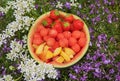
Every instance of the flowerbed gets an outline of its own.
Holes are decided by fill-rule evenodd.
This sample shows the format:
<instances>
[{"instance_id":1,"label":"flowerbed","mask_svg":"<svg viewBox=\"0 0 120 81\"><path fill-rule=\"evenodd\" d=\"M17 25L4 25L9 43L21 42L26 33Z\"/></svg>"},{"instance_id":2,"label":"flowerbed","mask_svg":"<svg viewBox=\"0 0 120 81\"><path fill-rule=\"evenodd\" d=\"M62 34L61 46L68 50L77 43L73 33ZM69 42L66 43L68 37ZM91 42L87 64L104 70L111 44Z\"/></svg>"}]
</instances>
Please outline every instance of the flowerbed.
<instances>
[{"instance_id":1,"label":"flowerbed","mask_svg":"<svg viewBox=\"0 0 120 81\"><path fill-rule=\"evenodd\" d=\"M0 51L1 49L0 56L0 81L54 81L107 81L105 80L114 81L120 81L120 59L119 61L120 53L120 40L120 27L119 29L120 23L119 25L120 17L120 1L118 0L92 0L94 1L86 0L42 0L44 1L38 0L15 0L17 1L11 0L12 1L6 0L0 2ZM77 15L84 20L88 27L90 32L91 39L89 48L87 52L83 58L76 64L70 67L63 69L57 69L52 66L52 65L44 63L37 63L30 55L27 46L27 37L29 30L36 19L41 15L53 9L57 9L65 12L70 13Z\"/></svg>"}]
</instances>

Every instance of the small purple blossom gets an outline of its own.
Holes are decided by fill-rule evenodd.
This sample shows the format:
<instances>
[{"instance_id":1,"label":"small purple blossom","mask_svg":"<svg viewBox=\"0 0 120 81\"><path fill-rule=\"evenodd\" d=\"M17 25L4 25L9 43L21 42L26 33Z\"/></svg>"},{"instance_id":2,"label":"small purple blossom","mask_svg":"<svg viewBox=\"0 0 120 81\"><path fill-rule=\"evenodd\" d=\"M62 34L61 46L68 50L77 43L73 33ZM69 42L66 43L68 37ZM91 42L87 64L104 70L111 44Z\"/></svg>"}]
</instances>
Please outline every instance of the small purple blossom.
<instances>
[{"instance_id":1,"label":"small purple blossom","mask_svg":"<svg viewBox=\"0 0 120 81\"><path fill-rule=\"evenodd\" d=\"M76 76L70 73L69 76L71 79L76 80L78 78Z\"/></svg>"},{"instance_id":2,"label":"small purple blossom","mask_svg":"<svg viewBox=\"0 0 120 81\"><path fill-rule=\"evenodd\" d=\"M0 12L0 17L3 17L5 14L2 12Z\"/></svg>"},{"instance_id":3,"label":"small purple blossom","mask_svg":"<svg viewBox=\"0 0 120 81\"><path fill-rule=\"evenodd\" d=\"M107 19L108 23L112 23L112 16L114 15L110 14L108 16L107 14Z\"/></svg>"},{"instance_id":4,"label":"small purple blossom","mask_svg":"<svg viewBox=\"0 0 120 81\"><path fill-rule=\"evenodd\" d=\"M106 8L103 10L107 13L109 13L110 12L108 8Z\"/></svg>"},{"instance_id":5,"label":"small purple blossom","mask_svg":"<svg viewBox=\"0 0 120 81\"><path fill-rule=\"evenodd\" d=\"M80 77L80 81L87 81L87 77L88 78L86 75L82 75L84 76Z\"/></svg>"},{"instance_id":6,"label":"small purple blossom","mask_svg":"<svg viewBox=\"0 0 120 81\"><path fill-rule=\"evenodd\" d=\"M113 68L109 70L109 73L112 74L115 72Z\"/></svg>"},{"instance_id":7,"label":"small purple blossom","mask_svg":"<svg viewBox=\"0 0 120 81\"><path fill-rule=\"evenodd\" d=\"M37 3L35 6L35 7L37 10L39 6L38 5Z\"/></svg>"},{"instance_id":8,"label":"small purple blossom","mask_svg":"<svg viewBox=\"0 0 120 81\"><path fill-rule=\"evenodd\" d=\"M71 9L71 3L70 2L66 2L64 6L69 9Z\"/></svg>"},{"instance_id":9,"label":"small purple blossom","mask_svg":"<svg viewBox=\"0 0 120 81\"><path fill-rule=\"evenodd\" d=\"M108 2L108 0L104 0L104 4L107 4Z\"/></svg>"},{"instance_id":10,"label":"small purple blossom","mask_svg":"<svg viewBox=\"0 0 120 81\"><path fill-rule=\"evenodd\" d=\"M106 64L110 63L111 62L109 58L108 60L104 60L103 63Z\"/></svg>"},{"instance_id":11,"label":"small purple blossom","mask_svg":"<svg viewBox=\"0 0 120 81\"><path fill-rule=\"evenodd\" d=\"M80 8L81 10L82 6L80 3L78 7L79 8Z\"/></svg>"}]
</instances>

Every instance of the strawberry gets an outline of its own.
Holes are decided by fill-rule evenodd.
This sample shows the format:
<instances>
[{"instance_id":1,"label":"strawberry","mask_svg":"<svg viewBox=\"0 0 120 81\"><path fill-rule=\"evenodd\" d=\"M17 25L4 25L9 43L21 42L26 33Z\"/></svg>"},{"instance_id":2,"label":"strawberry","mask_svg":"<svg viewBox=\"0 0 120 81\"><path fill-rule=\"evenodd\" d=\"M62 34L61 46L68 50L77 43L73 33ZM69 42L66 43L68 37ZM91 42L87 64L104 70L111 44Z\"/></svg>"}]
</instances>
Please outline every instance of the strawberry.
<instances>
[{"instance_id":1,"label":"strawberry","mask_svg":"<svg viewBox=\"0 0 120 81\"><path fill-rule=\"evenodd\" d=\"M46 40L48 46L52 46L50 47L54 46L55 42L55 39L53 38L48 38L47 42Z\"/></svg>"},{"instance_id":2,"label":"strawberry","mask_svg":"<svg viewBox=\"0 0 120 81\"><path fill-rule=\"evenodd\" d=\"M72 48L74 51L74 52L78 53L80 50L80 46L77 44L76 44L72 46Z\"/></svg>"},{"instance_id":3,"label":"strawberry","mask_svg":"<svg viewBox=\"0 0 120 81\"><path fill-rule=\"evenodd\" d=\"M60 32L59 33L63 31L61 23L54 23L53 28L54 29L58 31L56 32Z\"/></svg>"},{"instance_id":4,"label":"strawberry","mask_svg":"<svg viewBox=\"0 0 120 81\"><path fill-rule=\"evenodd\" d=\"M69 46L72 46L76 44L77 42L77 41L74 37L70 37L69 40Z\"/></svg>"},{"instance_id":5,"label":"strawberry","mask_svg":"<svg viewBox=\"0 0 120 81\"><path fill-rule=\"evenodd\" d=\"M56 37L58 33L55 29L51 29L49 32L49 36L54 37Z\"/></svg>"},{"instance_id":6,"label":"strawberry","mask_svg":"<svg viewBox=\"0 0 120 81\"><path fill-rule=\"evenodd\" d=\"M73 24L74 30L81 30L83 28L84 24L81 20L77 19L73 21Z\"/></svg>"},{"instance_id":7,"label":"strawberry","mask_svg":"<svg viewBox=\"0 0 120 81\"><path fill-rule=\"evenodd\" d=\"M40 37L36 37L38 38L33 39L32 43L36 45L40 45L43 41Z\"/></svg>"},{"instance_id":8,"label":"strawberry","mask_svg":"<svg viewBox=\"0 0 120 81\"><path fill-rule=\"evenodd\" d=\"M40 37L41 39L41 37L39 33L35 33L33 36L33 39L38 38Z\"/></svg>"},{"instance_id":9,"label":"strawberry","mask_svg":"<svg viewBox=\"0 0 120 81\"><path fill-rule=\"evenodd\" d=\"M79 43L80 47L84 47L86 43L86 38L81 38L78 40L78 45Z\"/></svg>"},{"instance_id":10,"label":"strawberry","mask_svg":"<svg viewBox=\"0 0 120 81\"><path fill-rule=\"evenodd\" d=\"M81 31L80 34L80 38L82 38L86 37L85 33Z\"/></svg>"},{"instance_id":11,"label":"strawberry","mask_svg":"<svg viewBox=\"0 0 120 81\"><path fill-rule=\"evenodd\" d=\"M72 14L68 14L65 18L64 20L70 22L71 23L72 22L74 18Z\"/></svg>"},{"instance_id":12,"label":"strawberry","mask_svg":"<svg viewBox=\"0 0 120 81\"><path fill-rule=\"evenodd\" d=\"M53 47L54 50L59 47L59 43L57 42L56 41Z\"/></svg>"},{"instance_id":13,"label":"strawberry","mask_svg":"<svg viewBox=\"0 0 120 81\"><path fill-rule=\"evenodd\" d=\"M61 19L60 18L56 20L55 19L54 23L61 23Z\"/></svg>"},{"instance_id":14,"label":"strawberry","mask_svg":"<svg viewBox=\"0 0 120 81\"><path fill-rule=\"evenodd\" d=\"M65 38L59 40L59 45L62 47L67 47L68 45L68 40Z\"/></svg>"},{"instance_id":15,"label":"strawberry","mask_svg":"<svg viewBox=\"0 0 120 81\"><path fill-rule=\"evenodd\" d=\"M44 36L43 39L45 41L46 41L51 37L47 35L48 36Z\"/></svg>"},{"instance_id":16,"label":"strawberry","mask_svg":"<svg viewBox=\"0 0 120 81\"><path fill-rule=\"evenodd\" d=\"M77 30L76 30L72 32L72 37L76 38L76 39L80 38L80 36L81 32Z\"/></svg>"},{"instance_id":17,"label":"strawberry","mask_svg":"<svg viewBox=\"0 0 120 81\"><path fill-rule=\"evenodd\" d=\"M47 35L48 33L48 29L45 28L40 31L40 35L43 37Z\"/></svg>"},{"instance_id":18,"label":"strawberry","mask_svg":"<svg viewBox=\"0 0 120 81\"><path fill-rule=\"evenodd\" d=\"M71 32L70 31L66 31L64 32L63 33L65 38L69 39L71 36Z\"/></svg>"},{"instance_id":19,"label":"strawberry","mask_svg":"<svg viewBox=\"0 0 120 81\"><path fill-rule=\"evenodd\" d=\"M50 13L50 17L55 20L56 19L58 19L60 15L59 11L57 10L52 10Z\"/></svg>"},{"instance_id":20,"label":"strawberry","mask_svg":"<svg viewBox=\"0 0 120 81\"><path fill-rule=\"evenodd\" d=\"M41 24L37 26L36 31L37 32L39 33L40 31L41 30L45 27Z\"/></svg>"},{"instance_id":21,"label":"strawberry","mask_svg":"<svg viewBox=\"0 0 120 81\"><path fill-rule=\"evenodd\" d=\"M68 22L63 22L63 30L66 31L70 30L70 23Z\"/></svg>"},{"instance_id":22,"label":"strawberry","mask_svg":"<svg viewBox=\"0 0 120 81\"><path fill-rule=\"evenodd\" d=\"M50 26L52 23L52 19L48 17L46 18L42 21L42 24L47 27L51 27Z\"/></svg>"},{"instance_id":23,"label":"strawberry","mask_svg":"<svg viewBox=\"0 0 120 81\"><path fill-rule=\"evenodd\" d=\"M59 40L64 38L64 37L63 33L58 33L57 38Z\"/></svg>"}]
</instances>

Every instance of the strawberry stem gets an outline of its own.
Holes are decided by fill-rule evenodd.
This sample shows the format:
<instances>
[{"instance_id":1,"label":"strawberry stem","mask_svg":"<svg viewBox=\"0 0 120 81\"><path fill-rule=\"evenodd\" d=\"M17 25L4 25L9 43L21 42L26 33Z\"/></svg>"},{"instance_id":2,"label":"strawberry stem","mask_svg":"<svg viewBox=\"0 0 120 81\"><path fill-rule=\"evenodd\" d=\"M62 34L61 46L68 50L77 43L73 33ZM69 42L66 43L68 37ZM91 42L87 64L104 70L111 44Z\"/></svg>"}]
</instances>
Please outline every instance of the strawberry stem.
<instances>
[{"instance_id":1,"label":"strawberry stem","mask_svg":"<svg viewBox=\"0 0 120 81\"><path fill-rule=\"evenodd\" d=\"M55 15L59 16L59 11L56 10L55 13Z\"/></svg>"},{"instance_id":2,"label":"strawberry stem","mask_svg":"<svg viewBox=\"0 0 120 81\"><path fill-rule=\"evenodd\" d=\"M46 20L43 20L42 24L45 26L49 25L48 24Z\"/></svg>"}]
</instances>

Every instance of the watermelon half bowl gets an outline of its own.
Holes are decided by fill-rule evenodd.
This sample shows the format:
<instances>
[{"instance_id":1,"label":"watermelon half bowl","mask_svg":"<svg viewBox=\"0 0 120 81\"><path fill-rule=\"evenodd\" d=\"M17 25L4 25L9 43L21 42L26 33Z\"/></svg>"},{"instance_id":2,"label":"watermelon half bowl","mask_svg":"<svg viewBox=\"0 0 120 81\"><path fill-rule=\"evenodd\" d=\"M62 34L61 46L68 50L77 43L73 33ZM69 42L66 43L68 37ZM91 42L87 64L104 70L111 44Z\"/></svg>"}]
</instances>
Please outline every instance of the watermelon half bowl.
<instances>
[{"instance_id":1,"label":"watermelon half bowl","mask_svg":"<svg viewBox=\"0 0 120 81\"><path fill-rule=\"evenodd\" d=\"M65 68L73 65L77 63L86 53L88 49L90 40L90 36L88 28L84 21L79 17L78 16L71 14L72 15L73 15L74 19L78 19L84 23L84 28L83 26L82 32L83 30L86 36L86 41L84 47L82 47L82 49L73 56L73 58L66 62L66 61L62 63L60 63L53 60L49 62L45 62L48 63L52 64L55 68ZM50 12L48 12L44 14L39 17L34 23L30 29L28 35L27 46L28 44L28 49L32 57L39 63L43 63L46 61L44 61L40 58L39 57L35 52L35 50L32 43L33 39L33 36L35 32L37 29L37 27L45 18L50 16ZM60 15L65 16L69 13L61 12L63 11L58 11ZM61 60L59 61L61 62ZM43 57L44 59L44 56Z\"/></svg>"}]
</instances>

